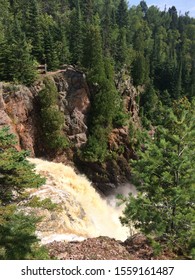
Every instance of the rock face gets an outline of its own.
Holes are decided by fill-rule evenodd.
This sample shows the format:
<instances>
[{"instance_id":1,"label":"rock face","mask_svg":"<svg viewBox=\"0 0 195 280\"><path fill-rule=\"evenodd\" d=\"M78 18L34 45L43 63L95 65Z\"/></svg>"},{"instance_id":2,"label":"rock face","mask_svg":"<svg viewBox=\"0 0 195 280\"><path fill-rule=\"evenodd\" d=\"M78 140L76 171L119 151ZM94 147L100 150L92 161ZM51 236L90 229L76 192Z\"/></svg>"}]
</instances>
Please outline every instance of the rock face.
<instances>
[{"instance_id":1,"label":"rock face","mask_svg":"<svg viewBox=\"0 0 195 280\"><path fill-rule=\"evenodd\" d=\"M138 104L137 99L140 93L139 92L133 85L131 77L126 69L122 69L117 75L115 80L116 86L123 98L124 106L126 112L131 114L131 117L135 125L136 123L138 127L139 126L140 126L139 112L139 108Z\"/></svg>"},{"instance_id":2,"label":"rock face","mask_svg":"<svg viewBox=\"0 0 195 280\"><path fill-rule=\"evenodd\" d=\"M126 126L118 128L113 129L109 136L109 149L114 156L113 159L108 160L102 164L98 163L84 162L80 162L78 159L77 165L80 171L86 174L91 181L94 182L98 189L104 193L108 194L113 191L116 186L125 183L131 179L131 174L129 166L129 160L135 156L133 151L131 142L134 136L131 133L129 123ZM129 116L130 121L133 122L134 129L140 129L141 126L139 116L139 107L136 101L139 95L139 91L133 86L131 78L127 70L123 69L116 77L115 82L118 90L122 97L125 111Z\"/></svg>"},{"instance_id":3,"label":"rock face","mask_svg":"<svg viewBox=\"0 0 195 280\"><path fill-rule=\"evenodd\" d=\"M40 127L39 114L38 93L43 87L43 80L39 79L30 89L24 86L17 86L7 83L0 83L0 126L9 125L12 133L16 134L18 141L18 146L31 152L31 156L37 155L41 155L41 141L39 138ZM89 91L84 74L70 66L63 70L48 74L55 83L59 93L59 110L63 112L65 116L65 127L64 132L69 138L74 147L80 147L86 143L87 139L87 128L86 124L87 116L90 106Z\"/></svg>"},{"instance_id":4,"label":"rock face","mask_svg":"<svg viewBox=\"0 0 195 280\"><path fill-rule=\"evenodd\" d=\"M30 150L32 155L34 155L34 149L36 130L35 120L34 115L35 117L34 104L34 98L33 94L27 87L23 86L15 86L11 84L6 83L6 84L1 83L0 86L0 127L8 125L12 133L16 134L18 141L18 148L22 147L23 149Z\"/></svg>"},{"instance_id":5,"label":"rock face","mask_svg":"<svg viewBox=\"0 0 195 280\"><path fill-rule=\"evenodd\" d=\"M57 87L59 94L59 109L64 113L66 122L65 131L72 143L78 148L79 148L86 143L87 139L86 132L87 134L87 124L86 126L87 119L87 115L89 111L90 107L90 101L89 97L90 97L89 89L87 84L85 75L81 72L76 70L72 67L68 67L65 71L53 75L53 78Z\"/></svg>"},{"instance_id":6,"label":"rock face","mask_svg":"<svg viewBox=\"0 0 195 280\"><path fill-rule=\"evenodd\" d=\"M46 75L54 82L59 93L58 103L59 109L65 115L64 132L69 139L72 147L66 151L63 155L54 155L51 160L66 162L74 161L74 163L81 172L86 174L95 184L101 191L111 188L115 185L123 183L130 179L130 171L128 165L128 161L133 155L130 142L131 134L130 136L129 125L120 128L116 128L111 132L108 145L111 153L118 155L114 160L108 160L103 164L95 163L81 162L79 158L75 157L75 149L79 149L86 144L88 135L88 129L87 125L90 108L90 91L86 79L85 74L71 66L66 66L65 69L54 72L50 72L41 76L39 80L30 88L21 85L17 86L7 83L0 83L0 126L9 125L12 132L16 134L18 141L18 148L30 150L31 156L48 157L44 149L42 141L40 136L41 132L40 121L39 92L44 88L43 80ZM138 115L139 109L136 100L139 93L133 86L127 71L123 69L116 77L116 86L123 99L125 111L130 116L132 121L139 127L139 119Z\"/></svg>"}]
</instances>

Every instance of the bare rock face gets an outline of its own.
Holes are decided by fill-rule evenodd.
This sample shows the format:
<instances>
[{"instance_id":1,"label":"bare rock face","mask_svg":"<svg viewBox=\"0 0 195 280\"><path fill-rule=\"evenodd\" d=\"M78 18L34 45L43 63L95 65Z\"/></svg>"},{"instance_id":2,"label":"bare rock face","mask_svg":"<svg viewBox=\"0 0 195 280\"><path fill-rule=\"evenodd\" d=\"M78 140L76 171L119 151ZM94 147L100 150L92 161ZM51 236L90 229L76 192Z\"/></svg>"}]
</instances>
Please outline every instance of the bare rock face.
<instances>
[{"instance_id":1,"label":"bare rock face","mask_svg":"<svg viewBox=\"0 0 195 280\"><path fill-rule=\"evenodd\" d=\"M132 78L131 77L126 69L122 69L117 75L115 80L116 86L118 90L122 96L123 97L124 107L126 111L126 112L131 113L132 121L133 119L134 124L140 125L139 112L139 106L137 100L138 97L140 93L138 89L133 86Z\"/></svg>"},{"instance_id":2,"label":"bare rock face","mask_svg":"<svg viewBox=\"0 0 195 280\"><path fill-rule=\"evenodd\" d=\"M65 117L64 132L69 139L73 146L79 148L86 143L87 139L86 132L87 134L87 127L86 123L87 119L87 115L90 107L89 90L86 80L85 76L83 73L71 66L67 66L64 70L53 72L47 74L50 78L55 83L57 90L59 94L58 101L59 110L63 113ZM38 81L32 88L32 90L36 96L43 87L43 81Z\"/></svg>"},{"instance_id":3,"label":"bare rock face","mask_svg":"<svg viewBox=\"0 0 195 280\"><path fill-rule=\"evenodd\" d=\"M64 113L65 117L65 131L72 143L78 148L85 144L87 140L87 135L86 137L87 129L87 124L86 126L87 117L90 107L89 90L84 73L81 72L69 66L63 71L53 76L55 82L59 93L59 109Z\"/></svg>"},{"instance_id":4,"label":"bare rock face","mask_svg":"<svg viewBox=\"0 0 195 280\"><path fill-rule=\"evenodd\" d=\"M18 149L21 147L27 150L31 150L31 155L34 155L34 138L36 126L33 125L33 110L34 112L33 101L34 97L30 90L26 87L21 85L17 86L7 83L1 83L0 86L0 126L9 126L11 132L15 134L18 140Z\"/></svg>"},{"instance_id":5,"label":"bare rock face","mask_svg":"<svg viewBox=\"0 0 195 280\"><path fill-rule=\"evenodd\" d=\"M37 154L41 155L40 139L39 135L41 130L40 125L39 104L38 97L39 91L43 89L43 79L41 78L30 88L20 85L14 85L10 83L0 83L0 127L5 126L9 126L11 132L15 134L18 140L18 149L22 148L26 150L30 150L32 156ZM87 139L86 135L87 131L86 121L88 112L90 107L89 91L85 76L83 73L68 65L66 69L46 74L55 82L59 95L59 110L64 113L65 119L64 132L69 138L74 147L80 147L86 143Z\"/></svg>"}]
</instances>

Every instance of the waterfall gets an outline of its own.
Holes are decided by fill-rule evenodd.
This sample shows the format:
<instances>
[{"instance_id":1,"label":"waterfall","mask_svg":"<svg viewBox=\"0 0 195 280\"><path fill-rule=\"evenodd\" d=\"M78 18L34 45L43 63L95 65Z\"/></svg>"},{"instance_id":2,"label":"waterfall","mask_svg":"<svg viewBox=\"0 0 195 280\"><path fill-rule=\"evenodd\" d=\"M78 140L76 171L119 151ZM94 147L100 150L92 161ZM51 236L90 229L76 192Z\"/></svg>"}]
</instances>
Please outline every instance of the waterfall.
<instances>
[{"instance_id":1,"label":"waterfall","mask_svg":"<svg viewBox=\"0 0 195 280\"><path fill-rule=\"evenodd\" d=\"M44 216L43 221L40 222L37 229L37 234L43 243L47 243L56 240L81 240L89 237L106 236L124 241L128 236L128 228L122 226L119 219L122 212L122 208L113 203L115 200L115 193L107 198L107 200L101 197L86 177L76 173L72 167L59 163L55 163L35 158L30 158L29 161L35 165L35 171L45 177L46 177L46 183L37 190L30 190L30 196L36 195L42 199L49 198L61 208L59 209L50 211L37 209L36 215L40 216Z\"/></svg>"}]
</instances>

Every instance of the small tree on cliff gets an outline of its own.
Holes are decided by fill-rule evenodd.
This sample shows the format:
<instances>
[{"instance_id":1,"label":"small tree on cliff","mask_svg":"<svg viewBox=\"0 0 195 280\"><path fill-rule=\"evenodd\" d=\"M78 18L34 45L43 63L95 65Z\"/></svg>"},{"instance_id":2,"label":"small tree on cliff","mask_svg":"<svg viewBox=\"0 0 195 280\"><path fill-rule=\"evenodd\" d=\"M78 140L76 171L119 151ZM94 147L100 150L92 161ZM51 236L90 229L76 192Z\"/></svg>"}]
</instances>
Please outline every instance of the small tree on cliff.
<instances>
[{"instance_id":1,"label":"small tree on cliff","mask_svg":"<svg viewBox=\"0 0 195 280\"><path fill-rule=\"evenodd\" d=\"M23 213L17 210L16 205L24 196L25 188L37 187L44 183L45 180L39 176L35 174L33 170L34 166L26 160L27 152L23 151L18 152L14 146L16 144L14 136L9 133L9 128L3 128L0 132L0 259L32 259L36 258L38 253L38 258L44 258L45 254L40 253L38 244L38 240L35 234L35 225L38 220L34 217Z\"/></svg>"},{"instance_id":2,"label":"small tree on cliff","mask_svg":"<svg viewBox=\"0 0 195 280\"><path fill-rule=\"evenodd\" d=\"M144 233L153 237L157 237L166 241L174 249L179 248L186 252L190 249L195 240L193 235L195 228L195 174L194 170L195 162L195 105L191 104L185 98L174 103L174 108L165 114L164 127L160 126L156 129L155 140L148 140L145 145L145 149L138 152L138 160L132 161L132 169L134 176L134 182L139 192L136 198L130 195L124 211L124 215L121 219L123 224L127 224L130 220L134 222L135 227L139 229Z\"/></svg>"},{"instance_id":3,"label":"small tree on cliff","mask_svg":"<svg viewBox=\"0 0 195 280\"><path fill-rule=\"evenodd\" d=\"M41 110L40 114L41 118L41 123L43 138L44 146L51 151L52 150L57 151L67 147L68 143L68 141L65 136L63 132L64 120L64 116L62 112L60 112L57 104L58 100L58 95L56 87L53 81L49 78L45 78L44 80L45 88L39 92L39 98Z\"/></svg>"}]
</instances>

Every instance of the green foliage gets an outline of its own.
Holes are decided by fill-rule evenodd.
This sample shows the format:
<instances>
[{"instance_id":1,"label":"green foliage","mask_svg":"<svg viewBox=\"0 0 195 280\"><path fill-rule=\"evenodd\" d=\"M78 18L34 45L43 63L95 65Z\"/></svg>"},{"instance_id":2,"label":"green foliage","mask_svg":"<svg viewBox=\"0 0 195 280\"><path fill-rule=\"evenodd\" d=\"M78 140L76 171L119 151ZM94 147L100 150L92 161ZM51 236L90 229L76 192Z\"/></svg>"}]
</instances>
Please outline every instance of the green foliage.
<instances>
[{"instance_id":1,"label":"green foliage","mask_svg":"<svg viewBox=\"0 0 195 280\"><path fill-rule=\"evenodd\" d=\"M155 198L151 207L152 196L138 196L137 205L132 201L131 214L138 209L135 215L144 217L142 222L151 230L163 233L165 229L169 233L166 222L160 222L161 215L174 218L175 228L179 227L179 215L184 224L188 224L190 218L186 211L186 220L184 222L185 206L183 212L179 210L186 202L182 187L173 188L172 183L175 170L181 170L180 179L184 180L187 188L191 169L188 163L192 155L187 153L186 147L194 148L187 143L181 158L176 157L177 140L187 140L181 132L189 133L183 123L190 127L188 116L192 111L183 98L175 107L173 113L170 109L174 101L186 96L192 101L195 94L195 20L188 13L184 15L178 14L176 7L169 7L164 12L154 6L148 7L146 1L141 1L139 5L129 8L126 0L54 0L18 0L12 1L0 0L0 80L31 85L36 78L36 66L47 62L48 70L56 70L62 65L68 63L76 64L85 69L91 93L91 105L88 141L82 155L85 160L96 161L103 161L110 156L108 149L109 134L113 128L128 124L131 145L134 149L143 147L139 157L140 175L143 167L143 182L147 181L146 194L152 192ZM40 107L40 117L44 147L48 152L63 150L68 144L63 132L64 122L64 117L58 108L58 98L55 84L49 79L44 79L45 88L39 93ZM24 176L28 169L28 164L25 159L27 152L17 153L13 143L5 148L1 147L0 160L2 174L0 178L3 186L0 191L2 203L6 204L11 200L18 200L21 191L26 187L39 185L37 179L33 180L33 175ZM123 110L122 97L118 94L114 80L116 71L127 68L135 86L143 88L140 100L140 113L142 120L142 125L149 130L152 126L156 126L156 139L144 146L143 137ZM170 214L171 205L175 204L173 197L180 197L181 202L177 209L179 214ZM0 136L0 140L9 142L13 137L4 131ZM162 202L167 205L163 207L156 202L166 194L171 194ZM155 209L150 217L142 206L142 202L150 209ZM12 197L12 185L16 191L17 195ZM150 166L153 166L158 175L154 175ZM151 222L152 215L154 220L159 221L158 225ZM171 166L165 162L165 157L168 163L171 159ZM182 117L176 114L178 109ZM181 234L177 240L181 243ZM150 184L155 186L148 190Z\"/></svg>"},{"instance_id":2,"label":"green foliage","mask_svg":"<svg viewBox=\"0 0 195 280\"><path fill-rule=\"evenodd\" d=\"M3 205L11 202L9 201L17 201L20 197L20 196L26 188L36 188L42 184L43 184L45 180L37 175L35 175L33 170L34 166L28 162L26 158L29 154L28 152L24 151L18 152L14 146L15 144L15 139L13 135L9 133L9 128L6 127L0 130L0 184L0 200ZM12 195L14 191L15 195Z\"/></svg>"},{"instance_id":3,"label":"green foliage","mask_svg":"<svg viewBox=\"0 0 195 280\"><path fill-rule=\"evenodd\" d=\"M97 83L101 85L101 84L105 78L105 72L103 58L102 42L100 30L100 26L98 25L99 17L95 18L95 24L92 24L88 27L87 32L84 43L84 62L83 60L84 65L88 70L88 78L91 83Z\"/></svg>"},{"instance_id":4,"label":"green foliage","mask_svg":"<svg viewBox=\"0 0 195 280\"><path fill-rule=\"evenodd\" d=\"M128 8L127 1L125 0L120 0L120 1L117 11L116 15L117 23L120 29L121 28L126 27L128 24Z\"/></svg>"},{"instance_id":5,"label":"green foliage","mask_svg":"<svg viewBox=\"0 0 195 280\"><path fill-rule=\"evenodd\" d=\"M72 60L75 64L80 65L82 64L83 58L83 47L84 35L83 33L84 29L84 25L80 7L80 1L78 0L76 8L72 10L70 21L70 36L69 34L70 42L70 47L72 54Z\"/></svg>"},{"instance_id":6,"label":"green foliage","mask_svg":"<svg viewBox=\"0 0 195 280\"><path fill-rule=\"evenodd\" d=\"M32 84L36 78L36 66L32 56L31 55L31 46L26 40L25 35L22 31L18 21L14 21L9 24L9 31L7 37L1 42L0 49L0 76L2 80L9 81L13 81L17 83L22 83L28 85Z\"/></svg>"},{"instance_id":7,"label":"green foliage","mask_svg":"<svg viewBox=\"0 0 195 280\"><path fill-rule=\"evenodd\" d=\"M32 54L37 60L38 61L42 61L43 59L44 53L44 49L42 32L40 22L40 11L39 7L38 2L37 0L31 0L26 3L25 9L23 6L23 16L22 20L23 30L25 30L26 36L32 46Z\"/></svg>"},{"instance_id":8,"label":"green foliage","mask_svg":"<svg viewBox=\"0 0 195 280\"><path fill-rule=\"evenodd\" d=\"M54 83L51 79L47 78L44 79L45 88L39 92L39 98L41 109L41 120L42 130L44 141L45 147L49 149L53 149L57 151L61 150L67 147L68 143L68 141L65 137L63 133L64 119L63 113L60 112L57 105L58 99L58 95L56 87Z\"/></svg>"},{"instance_id":9,"label":"green foliage","mask_svg":"<svg viewBox=\"0 0 195 280\"><path fill-rule=\"evenodd\" d=\"M129 7L126 0L113 0L99 1L87 0L83 1L77 0L73 1L69 0L64 1L58 0L54 2L50 0L10 1L0 1L0 79L8 81L15 81L20 83L31 84L36 77L35 68L36 61L40 64L47 63L49 70L57 70L62 64L70 63L85 67L92 82L104 79L103 62L108 55L113 59L115 70L121 69L126 65L130 71L135 85L151 83L154 88L161 93L165 91L169 92L171 99L176 99L186 95L191 98L194 96L195 73L194 68L195 51L194 36L195 21L188 14L178 15L177 8L173 6L162 12L159 8L152 6L148 7L146 2L142 0L138 6Z\"/></svg>"},{"instance_id":10,"label":"green foliage","mask_svg":"<svg viewBox=\"0 0 195 280\"><path fill-rule=\"evenodd\" d=\"M93 109L91 113L91 121L89 125L89 133L90 133L87 144L84 150L83 155L84 159L90 161L98 161L102 162L106 159L109 154L108 149L108 140L109 134L113 127L114 126L124 124L126 119L126 116L121 107L121 101L119 96L115 88L113 81L114 71L111 59L108 56L105 60L103 65L99 68L95 67L91 73L93 73L93 82L98 82L99 90L93 97L92 103Z\"/></svg>"},{"instance_id":11,"label":"green foliage","mask_svg":"<svg viewBox=\"0 0 195 280\"><path fill-rule=\"evenodd\" d=\"M29 153L22 151L18 152L14 146L16 144L14 135L9 132L9 128L6 127L0 130L0 259L7 260L36 259L41 256L43 259L47 259L48 255L44 248L40 247L38 243L38 240L35 234L36 223L40 220L33 216L25 214L17 208L17 203L21 201L25 195L25 188L36 188L45 182L45 179L34 173L34 166L27 161L26 157Z\"/></svg>"},{"instance_id":12,"label":"green foliage","mask_svg":"<svg viewBox=\"0 0 195 280\"><path fill-rule=\"evenodd\" d=\"M55 210L59 207L58 206L57 204L52 202L51 199L47 198L46 198L42 200L38 197L37 196L33 196L28 202L26 205L30 207L36 208L36 207L44 209L51 210L49 211Z\"/></svg>"},{"instance_id":13,"label":"green foliage","mask_svg":"<svg viewBox=\"0 0 195 280\"><path fill-rule=\"evenodd\" d=\"M107 139L108 141L108 133L105 129L98 125L96 125L95 129L93 129L90 136L89 136L87 144L82 155L83 159L88 161L93 162L99 161L100 162L104 162L108 154Z\"/></svg>"},{"instance_id":14,"label":"green foliage","mask_svg":"<svg viewBox=\"0 0 195 280\"><path fill-rule=\"evenodd\" d=\"M0 210L1 215L0 236L0 259L15 260L31 259L32 255L37 253L33 252L32 245L39 241L35 235L35 225L38 220L34 217L25 215L21 213L17 213L13 207L9 206L6 207L1 205Z\"/></svg>"},{"instance_id":15,"label":"green foliage","mask_svg":"<svg viewBox=\"0 0 195 280\"><path fill-rule=\"evenodd\" d=\"M195 110L194 103L190 104L185 98L175 103L173 110L167 111L163 126L157 126L154 139L147 140L144 145L144 149L137 151L138 159L131 162L134 182L139 192L137 197L130 196L125 208L124 215L121 220L124 224L132 220L137 228L146 234L165 240L172 249L176 250L180 248L184 253L189 252L189 248L193 237L195 221L194 219L195 215L194 203L195 199L195 188L194 157L195 145L193 140L195 135L195 128L194 124L195 116Z\"/></svg>"}]
</instances>

